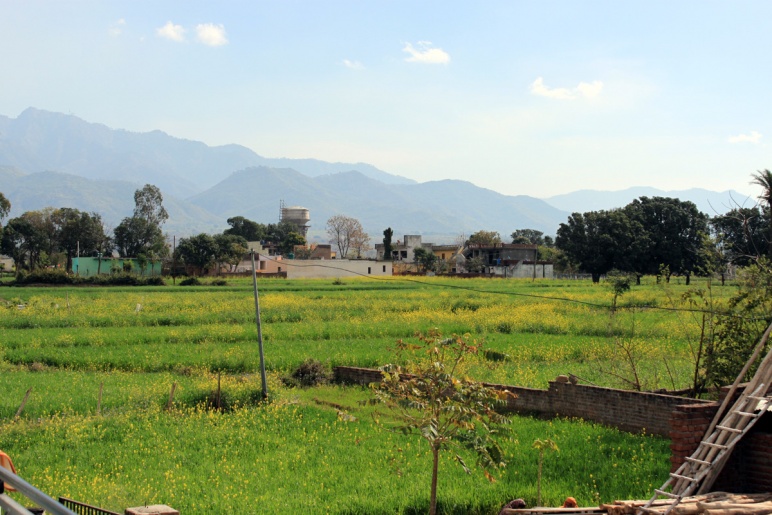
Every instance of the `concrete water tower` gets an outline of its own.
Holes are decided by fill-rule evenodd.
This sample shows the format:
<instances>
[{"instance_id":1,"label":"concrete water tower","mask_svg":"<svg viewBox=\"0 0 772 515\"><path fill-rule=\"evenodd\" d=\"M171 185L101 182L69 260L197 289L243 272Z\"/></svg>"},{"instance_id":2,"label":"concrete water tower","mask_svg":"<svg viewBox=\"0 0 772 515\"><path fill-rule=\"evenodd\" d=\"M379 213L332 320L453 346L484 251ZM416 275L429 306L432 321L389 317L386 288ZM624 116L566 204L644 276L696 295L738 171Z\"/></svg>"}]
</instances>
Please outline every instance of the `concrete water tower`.
<instances>
[{"instance_id":1,"label":"concrete water tower","mask_svg":"<svg viewBox=\"0 0 772 515\"><path fill-rule=\"evenodd\" d=\"M283 200L281 203L281 221L291 223L297 227L299 233L306 237L309 226L310 218L309 210L303 207L298 206L284 207Z\"/></svg>"}]
</instances>

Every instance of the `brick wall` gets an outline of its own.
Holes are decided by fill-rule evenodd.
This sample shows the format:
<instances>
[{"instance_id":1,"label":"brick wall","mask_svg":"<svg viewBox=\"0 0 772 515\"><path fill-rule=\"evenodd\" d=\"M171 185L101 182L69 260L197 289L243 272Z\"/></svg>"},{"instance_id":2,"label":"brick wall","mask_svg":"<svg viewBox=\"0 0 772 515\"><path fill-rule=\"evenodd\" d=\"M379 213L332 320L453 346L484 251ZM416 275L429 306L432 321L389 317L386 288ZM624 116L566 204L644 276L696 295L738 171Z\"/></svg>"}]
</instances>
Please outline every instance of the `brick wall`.
<instances>
[{"instance_id":1,"label":"brick wall","mask_svg":"<svg viewBox=\"0 0 772 515\"><path fill-rule=\"evenodd\" d=\"M675 407L689 401L681 397L649 393L643 393L552 381L547 390L501 385L490 385L516 393L518 398L508 400L507 410L512 412L554 416L576 417L600 423L631 432L643 432L665 436L670 436L670 425L671 413ZM336 380L365 384L380 381L380 374L377 370L351 367L335 367Z\"/></svg>"},{"instance_id":2,"label":"brick wall","mask_svg":"<svg viewBox=\"0 0 772 515\"><path fill-rule=\"evenodd\" d=\"M696 449L704 435L719 406L718 402L690 404L676 406L672 413L670 435L671 443L671 470L674 471L684 462L686 457L691 455Z\"/></svg>"},{"instance_id":3,"label":"brick wall","mask_svg":"<svg viewBox=\"0 0 772 515\"><path fill-rule=\"evenodd\" d=\"M501 385L490 385L516 393L518 398L508 400L507 410L511 412L552 416L576 417L597 422L631 432L642 432L671 437L671 467L674 471L698 447L721 402L700 401L665 395L620 390L552 381L547 390ZM767 413L759 421L740 441L715 484L712 490L741 493L772 492L772 414ZM378 370L352 367L336 367L334 371L338 381L366 384L380 381L381 374ZM724 389L721 398L728 392Z\"/></svg>"}]
</instances>

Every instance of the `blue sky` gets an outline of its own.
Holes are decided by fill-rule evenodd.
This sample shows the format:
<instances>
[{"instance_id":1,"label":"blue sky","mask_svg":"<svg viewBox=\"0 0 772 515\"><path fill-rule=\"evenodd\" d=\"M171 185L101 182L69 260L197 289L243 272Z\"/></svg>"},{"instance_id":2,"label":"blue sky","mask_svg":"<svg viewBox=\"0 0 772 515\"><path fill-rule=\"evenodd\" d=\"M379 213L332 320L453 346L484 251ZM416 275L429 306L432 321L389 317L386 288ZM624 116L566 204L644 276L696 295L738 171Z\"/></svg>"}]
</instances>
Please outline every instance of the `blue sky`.
<instances>
[{"instance_id":1,"label":"blue sky","mask_svg":"<svg viewBox=\"0 0 772 515\"><path fill-rule=\"evenodd\" d=\"M0 114L15 117L28 107L73 114L88 121L133 131L163 130L171 135L217 145L237 142L266 157L316 158L336 162L365 162L418 181L461 179L510 195L525 194L543 198L580 189L618 190L632 186L652 186L667 190L696 187L758 193L749 183L752 172L772 167L772 2L764 1L416 1L246 1L242 2L154 1L0 1Z\"/></svg>"}]
</instances>

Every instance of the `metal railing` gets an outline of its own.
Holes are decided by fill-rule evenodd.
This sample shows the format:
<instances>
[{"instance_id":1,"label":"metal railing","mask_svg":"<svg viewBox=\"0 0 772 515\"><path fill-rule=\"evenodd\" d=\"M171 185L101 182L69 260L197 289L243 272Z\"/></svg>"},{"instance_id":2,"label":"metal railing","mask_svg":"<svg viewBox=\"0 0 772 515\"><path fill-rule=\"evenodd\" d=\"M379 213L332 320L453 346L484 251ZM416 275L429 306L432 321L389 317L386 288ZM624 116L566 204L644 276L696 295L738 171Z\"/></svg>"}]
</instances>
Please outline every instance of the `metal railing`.
<instances>
[{"instance_id":1,"label":"metal railing","mask_svg":"<svg viewBox=\"0 0 772 515\"><path fill-rule=\"evenodd\" d=\"M15 515L33 515L33 512L23 506L8 495L5 491L5 483L13 488L28 499L44 510L53 515L77 515L77 514L33 486L17 475L0 466L0 512L4 514Z\"/></svg>"},{"instance_id":2,"label":"metal railing","mask_svg":"<svg viewBox=\"0 0 772 515\"><path fill-rule=\"evenodd\" d=\"M61 504L71 509L79 515L121 515L119 513L101 508L60 496L58 499Z\"/></svg>"}]
</instances>

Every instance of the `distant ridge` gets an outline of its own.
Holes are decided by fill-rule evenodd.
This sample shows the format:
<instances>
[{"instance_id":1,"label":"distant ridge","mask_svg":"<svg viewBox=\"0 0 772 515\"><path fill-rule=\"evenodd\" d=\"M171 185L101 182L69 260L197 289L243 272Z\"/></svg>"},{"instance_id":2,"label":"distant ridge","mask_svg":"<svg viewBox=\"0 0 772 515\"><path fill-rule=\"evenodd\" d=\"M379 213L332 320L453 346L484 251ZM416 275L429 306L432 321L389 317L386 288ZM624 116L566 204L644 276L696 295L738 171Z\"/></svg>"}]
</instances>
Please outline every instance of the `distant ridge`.
<instances>
[{"instance_id":1,"label":"distant ridge","mask_svg":"<svg viewBox=\"0 0 772 515\"><path fill-rule=\"evenodd\" d=\"M68 207L100 213L110 229L133 211L133 191L147 182L160 187L170 218L164 230L179 236L223 231L228 217L243 216L262 223L278 222L280 200L310 209L312 238L323 241L327 218L338 213L358 218L375 242L380 240L383 229L391 226L397 238L405 234L422 234L439 243L480 230L498 231L505 241L515 229L532 228L552 236L571 213L620 207L641 196L673 196L696 203L700 210L710 215L728 210L734 203L748 202L747 196L734 192L715 193L702 189L667 192L653 188L631 188L617 192L582 191L550 197L546 201L527 196L506 196L462 180L444 180L419 183L382 171L366 163L329 163L314 159L265 158L240 145L208 146L203 143L176 138L159 131L139 133L113 129L69 115L29 108L14 119L0 115L0 189L12 203L11 217L46 207Z\"/></svg>"},{"instance_id":2,"label":"distant ridge","mask_svg":"<svg viewBox=\"0 0 772 515\"><path fill-rule=\"evenodd\" d=\"M633 200L642 196L652 197L656 196L677 198L683 201L692 201L700 211L710 216L718 214L723 214L739 205L748 206L754 205L756 201L754 197L732 190L721 192L715 192L700 188L666 191L650 187L633 187L617 191L580 190L575 192L549 197L543 200L558 209L572 213L605 210L624 207Z\"/></svg>"},{"instance_id":3,"label":"distant ridge","mask_svg":"<svg viewBox=\"0 0 772 515\"><path fill-rule=\"evenodd\" d=\"M229 176L232 172L252 166L290 167L311 176L355 170L387 183L412 183L409 179L392 175L366 164L327 163L312 159L265 158L245 147L233 144L211 147L203 143L173 137L161 131L139 133L113 129L101 124L87 122L75 116L29 108L14 119L0 115L0 165L12 166L29 173L53 170L93 179L130 181L138 184L153 183L167 193L183 198L199 193Z\"/></svg>"}]
</instances>

